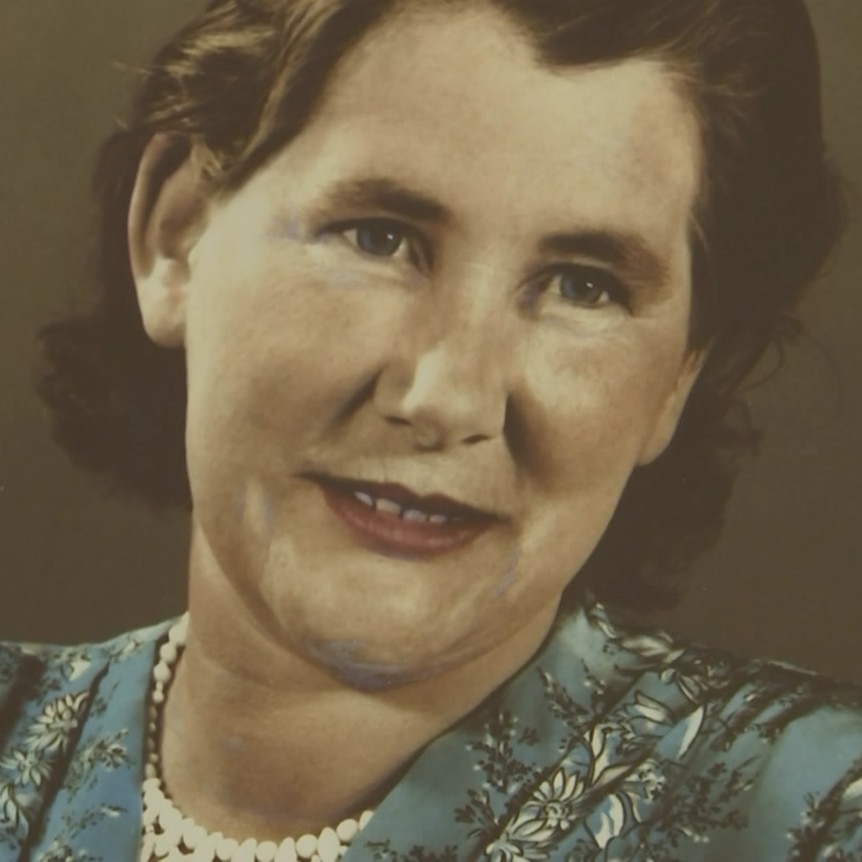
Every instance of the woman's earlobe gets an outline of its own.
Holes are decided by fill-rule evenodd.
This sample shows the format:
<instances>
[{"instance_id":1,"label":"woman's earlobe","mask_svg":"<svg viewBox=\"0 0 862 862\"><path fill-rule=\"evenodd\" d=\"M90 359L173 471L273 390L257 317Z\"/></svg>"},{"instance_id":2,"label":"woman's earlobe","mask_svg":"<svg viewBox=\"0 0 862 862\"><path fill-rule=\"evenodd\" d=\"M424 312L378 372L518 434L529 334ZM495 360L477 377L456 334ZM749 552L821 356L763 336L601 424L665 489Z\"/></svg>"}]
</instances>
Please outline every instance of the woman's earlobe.
<instances>
[{"instance_id":1,"label":"woman's earlobe","mask_svg":"<svg viewBox=\"0 0 862 862\"><path fill-rule=\"evenodd\" d=\"M128 218L128 237L129 259L145 330L154 342L167 348L184 345L186 300L190 274L189 255L202 229L206 202L205 183L187 140L159 133L148 142L141 158L130 202Z\"/></svg>"}]
</instances>

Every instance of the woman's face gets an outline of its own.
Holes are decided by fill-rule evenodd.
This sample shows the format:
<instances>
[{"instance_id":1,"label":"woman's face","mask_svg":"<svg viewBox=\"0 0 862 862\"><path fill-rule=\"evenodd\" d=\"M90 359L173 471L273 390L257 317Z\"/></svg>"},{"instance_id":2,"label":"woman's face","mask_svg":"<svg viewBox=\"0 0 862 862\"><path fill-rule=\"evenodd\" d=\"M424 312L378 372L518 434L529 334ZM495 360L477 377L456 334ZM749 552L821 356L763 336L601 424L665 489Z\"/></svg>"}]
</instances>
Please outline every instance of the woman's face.
<instances>
[{"instance_id":1,"label":"woman's face","mask_svg":"<svg viewBox=\"0 0 862 862\"><path fill-rule=\"evenodd\" d=\"M497 12L481 8L399 18L368 37L338 68L318 111L301 134L235 194L214 204L188 256L187 274L167 287L183 293L189 382L187 443L196 538L210 567L284 644L350 680L410 679L486 653L529 630L541 635L551 623L562 592L599 541L632 470L660 454L672 433L697 366L686 350L691 295L688 235L700 170L695 117L661 66L641 60L581 70L539 66L527 41Z\"/></svg>"}]
</instances>

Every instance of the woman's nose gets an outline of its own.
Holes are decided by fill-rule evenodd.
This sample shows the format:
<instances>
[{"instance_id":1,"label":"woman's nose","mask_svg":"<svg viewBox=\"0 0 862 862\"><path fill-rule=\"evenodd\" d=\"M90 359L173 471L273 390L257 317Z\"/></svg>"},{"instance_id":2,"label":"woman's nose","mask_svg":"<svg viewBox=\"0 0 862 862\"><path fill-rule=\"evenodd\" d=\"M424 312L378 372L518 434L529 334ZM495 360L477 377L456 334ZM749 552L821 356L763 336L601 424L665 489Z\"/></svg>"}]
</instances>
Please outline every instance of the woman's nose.
<instances>
[{"instance_id":1,"label":"woman's nose","mask_svg":"<svg viewBox=\"0 0 862 862\"><path fill-rule=\"evenodd\" d=\"M416 446L426 449L441 449L460 444L471 444L500 437L503 433L509 395L506 370L513 354L498 316L475 302L472 308L456 307L442 313L425 313L394 340L390 359L378 379L375 394L376 407L387 421L410 428Z\"/></svg>"}]
</instances>

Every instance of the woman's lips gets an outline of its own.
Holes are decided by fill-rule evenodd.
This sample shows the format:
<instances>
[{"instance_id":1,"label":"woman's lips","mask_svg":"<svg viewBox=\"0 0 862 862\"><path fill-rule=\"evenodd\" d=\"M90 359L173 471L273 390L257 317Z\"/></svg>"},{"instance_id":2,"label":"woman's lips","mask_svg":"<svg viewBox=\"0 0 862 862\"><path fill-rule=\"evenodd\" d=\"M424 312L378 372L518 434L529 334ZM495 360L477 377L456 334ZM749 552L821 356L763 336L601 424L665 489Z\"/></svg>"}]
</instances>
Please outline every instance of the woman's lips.
<instances>
[{"instance_id":1,"label":"woman's lips","mask_svg":"<svg viewBox=\"0 0 862 862\"><path fill-rule=\"evenodd\" d=\"M462 507L452 511L452 516L443 522L418 519L421 514L429 515L437 508L436 521L440 521L439 502L430 510L422 510L422 498L416 498L415 508L410 509L411 503L403 500L391 501L392 497L399 495L369 486L364 490L357 490L353 483L318 482L330 510L370 549L389 555L413 557L432 557L452 552L467 546L496 522L497 518ZM375 501L380 500L396 502L412 516L404 517L394 511L382 510L375 505L368 505L369 498ZM365 496L365 503L357 497L357 493Z\"/></svg>"}]
</instances>

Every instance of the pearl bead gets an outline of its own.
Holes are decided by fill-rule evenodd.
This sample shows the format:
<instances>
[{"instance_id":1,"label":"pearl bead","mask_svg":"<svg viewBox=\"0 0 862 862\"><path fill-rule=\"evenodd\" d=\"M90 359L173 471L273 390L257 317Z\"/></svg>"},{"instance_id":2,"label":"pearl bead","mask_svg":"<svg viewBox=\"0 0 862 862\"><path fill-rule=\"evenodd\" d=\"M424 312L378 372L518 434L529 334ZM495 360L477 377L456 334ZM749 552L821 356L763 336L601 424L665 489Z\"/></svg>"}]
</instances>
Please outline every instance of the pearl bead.
<instances>
[{"instance_id":1,"label":"pearl bead","mask_svg":"<svg viewBox=\"0 0 862 862\"><path fill-rule=\"evenodd\" d=\"M147 832L144 836L142 844L140 857L142 862L150 862L151 857L153 854L155 842L155 838L152 833Z\"/></svg>"},{"instance_id":2,"label":"pearl bead","mask_svg":"<svg viewBox=\"0 0 862 862\"><path fill-rule=\"evenodd\" d=\"M213 862L214 849L212 842L206 841L198 846L189 858L189 862Z\"/></svg>"},{"instance_id":3,"label":"pearl bead","mask_svg":"<svg viewBox=\"0 0 862 862\"><path fill-rule=\"evenodd\" d=\"M167 833L163 833L155 837L154 846L154 854L161 857L166 855L175 843Z\"/></svg>"},{"instance_id":4,"label":"pearl bead","mask_svg":"<svg viewBox=\"0 0 862 862\"><path fill-rule=\"evenodd\" d=\"M238 846L237 841L231 838L222 838L218 843L216 847L216 858L222 862L231 862L231 858Z\"/></svg>"},{"instance_id":5,"label":"pearl bead","mask_svg":"<svg viewBox=\"0 0 862 862\"><path fill-rule=\"evenodd\" d=\"M361 814L359 821L359 829L361 830L365 828L371 820L374 812L370 810L366 810Z\"/></svg>"},{"instance_id":6,"label":"pearl bead","mask_svg":"<svg viewBox=\"0 0 862 862\"><path fill-rule=\"evenodd\" d=\"M178 655L177 645L169 640L168 642L162 645L159 651L160 659L168 665L172 665L176 662Z\"/></svg>"},{"instance_id":7,"label":"pearl bead","mask_svg":"<svg viewBox=\"0 0 862 862\"><path fill-rule=\"evenodd\" d=\"M341 843L335 831L331 828L327 827L321 833L317 841L317 852L323 862L337 862L339 854Z\"/></svg>"},{"instance_id":8,"label":"pearl bead","mask_svg":"<svg viewBox=\"0 0 862 862\"><path fill-rule=\"evenodd\" d=\"M203 847L207 854L205 858L206 862L213 862L216 858L216 848L218 844L223 838L222 834L220 832L209 835L199 847Z\"/></svg>"},{"instance_id":9,"label":"pearl bead","mask_svg":"<svg viewBox=\"0 0 862 862\"><path fill-rule=\"evenodd\" d=\"M317 837L311 834L305 834L296 840L296 851L298 856L302 859L311 859L317 848Z\"/></svg>"},{"instance_id":10,"label":"pearl bead","mask_svg":"<svg viewBox=\"0 0 862 862\"><path fill-rule=\"evenodd\" d=\"M272 841L264 841L258 844L256 852L256 858L257 862L274 862L279 847Z\"/></svg>"},{"instance_id":11,"label":"pearl bead","mask_svg":"<svg viewBox=\"0 0 862 862\"><path fill-rule=\"evenodd\" d=\"M284 839L280 845L277 853L274 862L298 862L295 840L291 837Z\"/></svg>"},{"instance_id":12,"label":"pearl bead","mask_svg":"<svg viewBox=\"0 0 862 862\"><path fill-rule=\"evenodd\" d=\"M184 615L170 630L168 634L168 641L178 647L184 646L186 639L187 633L188 617Z\"/></svg>"},{"instance_id":13,"label":"pearl bead","mask_svg":"<svg viewBox=\"0 0 862 862\"><path fill-rule=\"evenodd\" d=\"M168 848L179 847L181 842L181 835L179 829L175 829L168 829L163 832L161 837L164 837L168 842Z\"/></svg>"},{"instance_id":14,"label":"pearl bead","mask_svg":"<svg viewBox=\"0 0 862 862\"><path fill-rule=\"evenodd\" d=\"M255 839L249 838L242 842L233 854L231 862L255 862L257 843Z\"/></svg>"},{"instance_id":15,"label":"pearl bead","mask_svg":"<svg viewBox=\"0 0 862 862\"><path fill-rule=\"evenodd\" d=\"M348 844L355 838L359 831L359 825L357 821L353 819L348 819L341 822L337 827L336 832L338 837L342 843Z\"/></svg>"},{"instance_id":16,"label":"pearl bead","mask_svg":"<svg viewBox=\"0 0 862 862\"><path fill-rule=\"evenodd\" d=\"M182 817L177 810L165 804L165 800L163 798L161 810L158 815L158 820L160 824L165 830L179 833L181 828L182 821Z\"/></svg>"},{"instance_id":17,"label":"pearl bead","mask_svg":"<svg viewBox=\"0 0 862 862\"><path fill-rule=\"evenodd\" d=\"M191 818L187 818L183 821L182 832L182 838L183 842L188 849L193 850L206 839L206 831Z\"/></svg>"}]
</instances>

